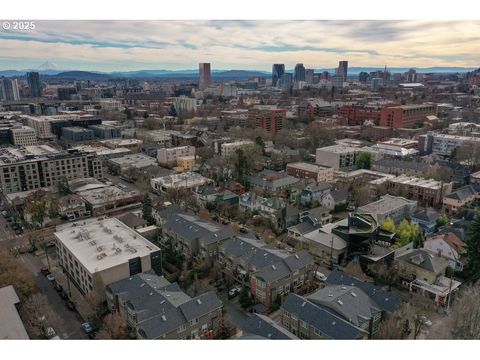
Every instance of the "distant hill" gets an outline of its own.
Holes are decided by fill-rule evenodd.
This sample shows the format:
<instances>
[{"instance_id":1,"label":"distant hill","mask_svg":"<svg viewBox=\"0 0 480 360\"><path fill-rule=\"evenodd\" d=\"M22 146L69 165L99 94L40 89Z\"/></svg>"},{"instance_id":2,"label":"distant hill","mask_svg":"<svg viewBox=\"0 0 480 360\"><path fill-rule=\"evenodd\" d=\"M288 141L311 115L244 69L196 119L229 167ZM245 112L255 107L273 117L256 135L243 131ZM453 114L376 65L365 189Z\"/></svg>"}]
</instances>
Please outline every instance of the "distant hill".
<instances>
[{"instance_id":1,"label":"distant hill","mask_svg":"<svg viewBox=\"0 0 480 360\"><path fill-rule=\"evenodd\" d=\"M84 80L99 80L111 78L110 74L92 72L84 71L68 71L64 72L61 72L54 75L50 75L50 77L61 79Z\"/></svg>"}]
</instances>

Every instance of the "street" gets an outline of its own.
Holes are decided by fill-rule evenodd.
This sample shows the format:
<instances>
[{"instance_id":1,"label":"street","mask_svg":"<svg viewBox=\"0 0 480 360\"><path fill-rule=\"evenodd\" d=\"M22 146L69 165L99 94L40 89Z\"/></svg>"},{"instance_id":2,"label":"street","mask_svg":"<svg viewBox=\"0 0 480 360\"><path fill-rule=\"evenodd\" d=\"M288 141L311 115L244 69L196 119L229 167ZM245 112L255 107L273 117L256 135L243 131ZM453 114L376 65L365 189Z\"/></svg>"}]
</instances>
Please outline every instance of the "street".
<instances>
[{"instance_id":1,"label":"street","mask_svg":"<svg viewBox=\"0 0 480 360\"><path fill-rule=\"evenodd\" d=\"M61 320L60 328L55 330L62 339L88 339L81 326L83 321L78 313L73 311L68 310L64 302L59 295L54 289L53 284L48 281L39 271L45 265L39 257L29 254L19 255L19 259L30 272L32 272L35 278L35 282L41 293L46 296L53 311L56 312Z\"/></svg>"}]
</instances>

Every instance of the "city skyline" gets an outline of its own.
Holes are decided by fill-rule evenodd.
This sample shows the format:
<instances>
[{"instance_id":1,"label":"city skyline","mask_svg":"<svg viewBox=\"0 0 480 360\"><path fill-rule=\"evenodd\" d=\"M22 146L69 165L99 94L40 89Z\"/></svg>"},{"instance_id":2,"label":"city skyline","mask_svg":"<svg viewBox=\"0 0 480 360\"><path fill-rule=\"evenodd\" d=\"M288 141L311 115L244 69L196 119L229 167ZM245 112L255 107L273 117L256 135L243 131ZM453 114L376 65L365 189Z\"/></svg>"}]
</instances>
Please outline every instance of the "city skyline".
<instances>
[{"instance_id":1,"label":"city skyline","mask_svg":"<svg viewBox=\"0 0 480 360\"><path fill-rule=\"evenodd\" d=\"M212 68L221 70L236 69L271 71L272 63L284 63L293 68L295 63L303 63L306 68L334 68L340 59L347 59L352 66L361 67L425 67L477 67L480 54L480 22L476 21L36 21L36 30L17 32L10 30L0 32L0 70L13 70L33 69L45 61L56 63L60 69L94 71L129 71L151 69L182 70L197 68L200 62L212 63Z\"/></svg>"}]
</instances>

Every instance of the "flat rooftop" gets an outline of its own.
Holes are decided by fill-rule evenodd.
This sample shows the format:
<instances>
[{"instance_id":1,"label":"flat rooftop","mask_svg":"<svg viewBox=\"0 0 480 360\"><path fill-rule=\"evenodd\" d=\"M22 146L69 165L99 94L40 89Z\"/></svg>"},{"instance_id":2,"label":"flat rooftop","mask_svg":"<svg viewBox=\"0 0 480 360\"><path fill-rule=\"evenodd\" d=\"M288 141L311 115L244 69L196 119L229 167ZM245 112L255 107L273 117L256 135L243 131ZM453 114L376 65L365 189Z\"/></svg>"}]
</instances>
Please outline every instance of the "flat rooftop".
<instances>
[{"instance_id":1,"label":"flat rooftop","mask_svg":"<svg viewBox=\"0 0 480 360\"><path fill-rule=\"evenodd\" d=\"M121 167L127 167L132 166L138 168L145 167L151 165L156 165L158 161L154 158L141 153L137 153L135 154L130 154L122 157L111 159L109 161L118 165Z\"/></svg>"},{"instance_id":2,"label":"flat rooftop","mask_svg":"<svg viewBox=\"0 0 480 360\"><path fill-rule=\"evenodd\" d=\"M128 192L123 190L118 187L114 186L106 186L104 187L94 188L78 192L77 189L78 194L85 200L94 206L102 205L113 201L119 201L125 199L131 198L133 196L139 195L139 192L133 191Z\"/></svg>"},{"instance_id":3,"label":"flat rooftop","mask_svg":"<svg viewBox=\"0 0 480 360\"><path fill-rule=\"evenodd\" d=\"M399 183L414 186L432 189L437 190L435 189L440 189L442 183L439 181L432 179L426 179L414 177L410 177L403 175L397 177L389 180L396 183Z\"/></svg>"},{"instance_id":4,"label":"flat rooftop","mask_svg":"<svg viewBox=\"0 0 480 360\"><path fill-rule=\"evenodd\" d=\"M323 166L311 163L301 162L296 162L294 163L290 163L286 165L288 166L295 167L295 168L307 171L316 172L318 172L319 170L323 170L332 169L326 166Z\"/></svg>"},{"instance_id":5,"label":"flat rooftop","mask_svg":"<svg viewBox=\"0 0 480 360\"><path fill-rule=\"evenodd\" d=\"M9 285L0 289L0 340L26 340L30 339L27 333L22 320L19 315L15 305L19 303L20 301L13 286Z\"/></svg>"},{"instance_id":6,"label":"flat rooftop","mask_svg":"<svg viewBox=\"0 0 480 360\"><path fill-rule=\"evenodd\" d=\"M155 251L159 250L159 248L116 218L108 218L103 220L97 219L87 222L78 222L70 223L66 226L62 227L60 231L55 232L56 237L82 264L91 274L122 264L135 257L144 257Z\"/></svg>"},{"instance_id":7,"label":"flat rooftop","mask_svg":"<svg viewBox=\"0 0 480 360\"><path fill-rule=\"evenodd\" d=\"M388 195L383 196L378 200L360 207L357 210L358 213L368 213L373 214L382 213L402 207L408 205L412 205L416 204L416 201L407 199L399 196L393 196L386 194Z\"/></svg>"},{"instance_id":8,"label":"flat rooftop","mask_svg":"<svg viewBox=\"0 0 480 360\"><path fill-rule=\"evenodd\" d=\"M358 148L338 144L315 149L318 151L322 151L326 152L342 154L347 153L352 153L358 151Z\"/></svg>"}]
</instances>

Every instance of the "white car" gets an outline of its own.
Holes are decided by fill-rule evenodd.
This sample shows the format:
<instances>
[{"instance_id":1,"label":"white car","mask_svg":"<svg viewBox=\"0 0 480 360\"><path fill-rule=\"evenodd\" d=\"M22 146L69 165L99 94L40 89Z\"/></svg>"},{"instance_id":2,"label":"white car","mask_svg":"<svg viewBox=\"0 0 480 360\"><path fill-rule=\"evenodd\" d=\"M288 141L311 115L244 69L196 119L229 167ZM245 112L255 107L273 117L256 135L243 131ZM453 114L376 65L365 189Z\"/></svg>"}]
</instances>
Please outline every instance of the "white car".
<instances>
[{"instance_id":1,"label":"white car","mask_svg":"<svg viewBox=\"0 0 480 360\"><path fill-rule=\"evenodd\" d=\"M241 290L241 288L240 286L236 286L232 288L231 288L228 293L229 298L232 298L240 294Z\"/></svg>"},{"instance_id":2,"label":"white car","mask_svg":"<svg viewBox=\"0 0 480 360\"><path fill-rule=\"evenodd\" d=\"M327 279L327 277L322 273L318 271L316 271L315 274L315 278L320 281L325 282Z\"/></svg>"},{"instance_id":3,"label":"white car","mask_svg":"<svg viewBox=\"0 0 480 360\"><path fill-rule=\"evenodd\" d=\"M55 281L55 279L54 275L50 274L49 274L45 277L51 282Z\"/></svg>"}]
</instances>

